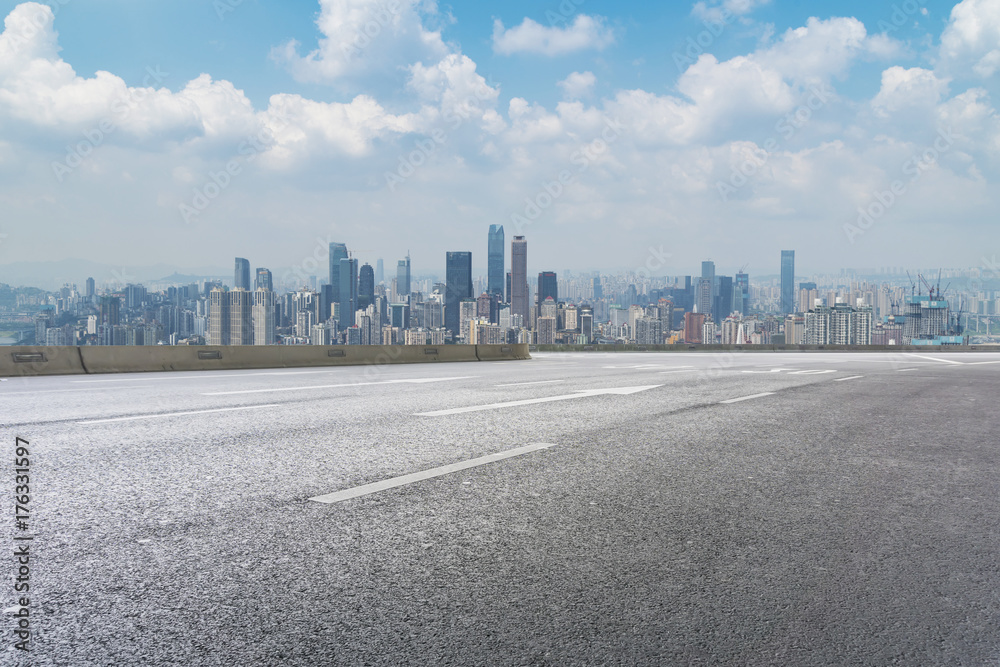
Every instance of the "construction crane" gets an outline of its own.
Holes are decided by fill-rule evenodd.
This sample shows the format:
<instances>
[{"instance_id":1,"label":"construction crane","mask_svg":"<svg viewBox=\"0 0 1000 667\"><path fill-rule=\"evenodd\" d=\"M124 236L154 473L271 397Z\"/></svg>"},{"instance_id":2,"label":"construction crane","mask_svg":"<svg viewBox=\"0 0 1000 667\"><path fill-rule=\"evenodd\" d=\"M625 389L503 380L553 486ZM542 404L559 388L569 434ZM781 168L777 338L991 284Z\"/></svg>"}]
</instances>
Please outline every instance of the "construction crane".
<instances>
[{"instance_id":1,"label":"construction crane","mask_svg":"<svg viewBox=\"0 0 1000 667\"><path fill-rule=\"evenodd\" d=\"M907 269L906 273L909 281L911 285L911 297L917 290L917 286L915 282L913 281L912 276L911 276L909 271Z\"/></svg>"},{"instance_id":2,"label":"construction crane","mask_svg":"<svg viewBox=\"0 0 1000 667\"><path fill-rule=\"evenodd\" d=\"M742 274L746 273L746 270L750 264L746 263L739 269L738 273Z\"/></svg>"},{"instance_id":3,"label":"construction crane","mask_svg":"<svg viewBox=\"0 0 1000 667\"><path fill-rule=\"evenodd\" d=\"M928 293L931 299L934 300L935 289L921 274L917 274L920 280L928 290Z\"/></svg>"}]
</instances>

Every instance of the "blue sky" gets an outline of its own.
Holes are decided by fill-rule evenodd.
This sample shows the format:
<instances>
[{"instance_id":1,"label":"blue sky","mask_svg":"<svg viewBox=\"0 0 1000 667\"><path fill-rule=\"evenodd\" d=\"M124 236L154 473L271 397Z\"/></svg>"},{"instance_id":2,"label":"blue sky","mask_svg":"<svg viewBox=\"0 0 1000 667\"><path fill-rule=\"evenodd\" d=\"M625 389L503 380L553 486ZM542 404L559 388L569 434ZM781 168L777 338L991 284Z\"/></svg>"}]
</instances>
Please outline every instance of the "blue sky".
<instances>
[{"instance_id":1,"label":"blue sky","mask_svg":"<svg viewBox=\"0 0 1000 667\"><path fill-rule=\"evenodd\" d=\"M135 3L122 0L50 0L49 4L0 2L7 24L0 42L0 240L0 281L18 282L1 268L10 262L85 258L104 263L226 267L237 254L258 266L300 267L327 236L355 248L363 261L413 254L415 270L441 271L445 250L473 250L477 273L485 267L486 229L496 222L529 238L531 270L636 269L657 252L672 257L657 273L686 274L711 257L725 273L747 263L759 273L775 273L779 249L796 248L800 270L890 266L976 266L1000 248L995 222L1000 127L994 107L1000 66L1000 0L810 3L788 0L706 0L696 3L560 2L446 3L427 0L182 0ZM50 240L42 247L28 239L40 231Z\"/></svg>"}]
</instances>

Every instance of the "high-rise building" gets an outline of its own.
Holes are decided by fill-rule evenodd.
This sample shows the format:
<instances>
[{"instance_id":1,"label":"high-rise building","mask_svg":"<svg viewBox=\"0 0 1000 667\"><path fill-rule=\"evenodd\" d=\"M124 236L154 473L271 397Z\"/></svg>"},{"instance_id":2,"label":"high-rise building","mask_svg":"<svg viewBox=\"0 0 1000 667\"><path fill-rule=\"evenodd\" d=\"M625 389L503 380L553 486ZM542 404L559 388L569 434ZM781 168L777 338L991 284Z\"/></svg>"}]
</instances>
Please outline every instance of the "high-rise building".
<instances>
[{"instance_id":1,"label":"high-rise building","mask_svg":"<svg viewBox=\"0 0 1000 667\"><path fill-rule=\"evenodd\" d=\"M257 268L254 289L260 289L273 290L272 272L265 268Z\"/></svg>"},{"instance_id":2,"label":"high-rise building","mask_svg":"<svg viewBox=\"0 0 1000 667\"><path fill-rule=\"evenodd\" d=\"M554 303L558 303L558 290L557 273L549 271L539 273L538 278L538 286L537 295L539 307L544 303L547 298L552 298Z\"/></svg>"},{"instance_id":3,"label":"high-rise building","mask_svg":"<svg viewBox=\"0 0 1000 667\"><path fill-rule=\"evenodd\" d=\"M712 295L712 283L710 278L703 277L698 279L696 298L696 305L698 313L707 315L711 315L713 302Z\"/></svg>"},{"instance_id":4,"label":"high-rise building","mask_svg":"<svg viewBox=\"0 0 1000 667\"><path fill-rule=\"evenodd\" d=\"M472 253L464 250L459 252L447 252L446 257L445 327L456 337L462 336L460 317L460 303L464 300L473 298L472 277Z\"/></svg>"},{"instance_id":5,"label":"high-rise building","mask_svg":"<svg viewBox=\"0 0 1000 667\"><path fill-rule=\"evenodd\" d=\"M345 257L340 260L339 285L339 302L340 323L339 328L343 329L354 326L354 316L357 308L358 286L358 266L357 259Z\"/></svg>"},{"instance_id":6,"label":"high-rise building","mask_svg":"<svg viewBox=\"0 0 1000 667\"><path fill-rule=\"evenodd\" d=\"M234 285L234 289L251 290L250 279L250 264L248 260L243 258L237 257L235 260Z\"/></svg>"},{"instance_id":7,"label":"high-rise building","mask_svg":"<svg viewBox=\"0 0 1000 667\"><path fill-rule=\"evenodd\" d=\"M593 279L593 296L595 300L599 300L603 298L603 289L600 276L595 276Z\"/></svg>"},{"instance_id":8,"label":"high-rise building","mask_svg":"<svg viewBox=\"0 0 1000 667\"><path fill-rule=\"evenodd\" d=\"M358 310L364 310L374 303L374 287L376 282L373 268L370 264L366 263L359 270Z\"/></svg>"},{"instance_id":9,"label":"high-rise building","mask_svg":"<svg viewBox=\"0 0 1000 667\"><path fill-rule=\"evenodd\" d=\"M711 298L713 299L717 295L716 286L715 265L713 261L708 260L702 261L701 268L702 268L701 279L708 279L711 289ZM699 311L707 313L711 311Z\"/></svg>"},{"instance_id":10,"label":"high-rise building","mask_svg":"<svg viewBox=\"0 0 1000 667\"><path fill-rule=\"evenodd\" d=\"M780 313L785 314L794 313L795 307L794 282L795 267L794 250L781 250L780 296Z\"/></svg>"},{"instance_id":11,"label":"high-rise building","mask_svg":"<svg viewBox=\"0 0 1000 667\"><path fill-rule=\"evenodd\" d=\"M111 296L106 296L101 298L100 303L100 316L99 325L114 326L120 324L120 301L119 297Z\"/></svg>"},{"instance_id":12,"label":"high-rise building","mask_svg":"<svg viewBox=\"0 0 1000 667\"><path fill-rule=\"evenodd\" d=\"M220 288L214 288L209 294L208 300L209 304L209 326L207 340L207 345L229 345L229 335L230 317L228 292Z\"/></svg>"},{"instance_id":13,"label":"high-rise building","mask_svg":"<svg viewBox=\"0 0 1000 667\"><path fill-rule=\"evenodd\" d=\"M383 259L379 258L377 261L374 273L374 280L375 284L380 284L384 282L384 268Z\"/></svg>"},{"instance_id":14,"label":"high-rise building","mask_svg":"<svg viewBox=\"0 0 1000 667\"><path fill-rule=\"evenodd\" d=\"M743 315L748 315L749 297L749 277L747 273L743 272L736 273L735 279L732 310Z\"/></svg>"},{"instance_id":15,"label":"high-rise building","mask_svg":"<svg viewBox=\"0 0 1000 667\"><path fill-rule=\"evenodd\" d=\"M511 248L511 287L510 300L512 316L521 316L523 322L527 323L530 319L527 274L527 243L524 236L515 236L512 241Z\"/></svg>"},{"instance_id":16,"label":"high-rise building","mask_svg":"<svg viewBox=\"0 0 1000 667\"><path fill-rule=\"evenodd\" d=\"M702 343L704 334L704 327L706 320L706 315L703 313L697 313L687 312L684 316L684 342L698 344Z\"/></svg>"},{"instance_id":17,"label":"high-rise building","mask_svg":"<svg viewBox=\"0 0 1000 667\"><path fill-rule=\"evenodd\" d=\"M275 292L259 286L253 293L252 321L253 331L253 345L269 345L275 343L275 306L277 299Z\"/></svg>"},{"instance_id":18,"label":"high-rise building","mask_svg":"<svg viewBox=\"0 0 1000 667\"><path fill-rule=\"evenodd\" d=\"M253 300L253 292L241 288L229 291L229 312L230 316L229 335L229 345L253 345L253 322L252 318Z\"/></svg>"},{"instance_id":19,"label":"high-rise building","mask_svg":"<svg viewBox=\"0 0 1000 667\"><path fill-rule=\"evenodd\" d=\"M728 276L718 276L716 279L716 287L712 313L714 321L718 323L724 320L732 311L734 286L733 288L733 278Z\"/></svg>"},{"instance_id":20,"label":"high-rise building","mask_svg":"<svg viewBox=\"0 0 1000 667\"><path fill-rule=\"evenodd\" d=\"M505 262L504 253L505 249L504 242L504 230L502 225L490 225L488 236L488 256L487 293L498 295L502 301L504 294L504 272Z\"/></svg>"},{"instance_id":21,"label":"high-rise building","mask_svg":"<svg viewBox=\"0 0 1000 667\"><path fill-rule=\"evenodd\" d=\"M342 243L329 243L329 282L333 287L333 293L335 298L339 303L341 291L340 276L340 263L342 259L348 258L348 252L346 244Z\"/></svg>"},{"instance_id":22,"label":"high-rise building","mask_svg":"<svg viewBox=\"0 0 1000 667\"><path fill-rule=\"evenodd\" d=\"M93 277L88 277L86 280L86 299L91 300L95 295L95 281Z\"/></svg>"},{"instance_id":23,"label":"high-rise building","mask_svg":"<svg viewBox=\"0 0 1000 667\"><path fill-rule=\"evenodd\" d=\"M401 301L408 300L411 289L410 259L409 254L405 258L398 261L397 268L397 280L396 284L397 294Z\"/></svg>"}]
</instances>

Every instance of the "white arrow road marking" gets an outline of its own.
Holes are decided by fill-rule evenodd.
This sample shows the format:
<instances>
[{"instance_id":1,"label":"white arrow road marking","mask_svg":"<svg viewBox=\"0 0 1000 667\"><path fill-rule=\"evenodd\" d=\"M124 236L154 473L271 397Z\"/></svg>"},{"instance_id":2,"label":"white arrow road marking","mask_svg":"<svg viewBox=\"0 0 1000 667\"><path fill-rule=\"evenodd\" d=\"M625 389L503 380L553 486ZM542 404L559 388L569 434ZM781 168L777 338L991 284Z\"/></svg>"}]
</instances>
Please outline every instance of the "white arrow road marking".
<instances>
[{"instance_id":1,"label":"white arrow road marking","mask_svg":"<svg viewBox=\"0 0 1000 667\"><path fill-rule=\"evenodd\" d=\"M396 384L421 384L468 379L475 376L465 376L463 377L431 378L393 380L377 382L363 382L310 386L273 388L219 392L201 393L205 396L214 396L280 392L291 391L299 391L323 389Z\"/></svg>"},{"instance_id":2,"label":"white arrow road marking","mask_svg":"<svg viewBox=\"0 0 1000 667\"><path fill-rule=\"evenodd\" d=\"M182 416L233 411L275 407L279 407L279 404L269 404L265 405L260 405L213 409L156 414L93 420L75 422L79 424L85 425L116 422Z\"/></svg>"},{"instance_id":3,"label":"white arrow road marking","mask_svg":"<svg viewBox=\"0 0 1000 667\"><path fill-rule=\"evenodd\" d=\"M961 365L965 364L962 362L935 357L918 354L914 353L903 353L907 356L935 361L948 364Z\"/></svg>"},{"instance_id":4,"label":"white arrow road marking","mask_svg":"<svg viewBox=\"0 0 1000 667\"><path fill-rule=\"evenodd\" d=\"M547 381L540 381L519 383L495 385L495 387L510 387L525 386L545 384L560 383L565 382L565 380L549 380Z\"/></svg>"},{"instance_id":5,"label":"white arrow road marking","mask_svg":"<svg viewBox=\"0 0 1000 667\"><path fill-rule=\"evenodd\" d=\"M774 392L767 392L726 400L719 402L722 404L730 404L753 399L769 396L774 394Z\"/></svg>"},{"instance_id":6,"label":"white arrow road marking","mask_svg":"<svg viewBox=\"0 0 1000 667\"><path fill-rule=\"evenodd\" d=\"M572 394L499 403L450 409L419 413L414 413L417 416L437 417L471 412L491 410L535 404L575 399L603 395L627 395L664 386L662 385L643 386L619 388L580 390Z\"/></svg>"},{"instance_id":7,"label":"white arrow road marking","mask_svg":"<svg viewBox=\"0 0 1000 667\"><path fill-rule=\"evenodd\" d=\"M492 463L541 450L550 448L556 445L550 443L537 443L515 449L431 469L324 495L310 498L311 501L328 504L334 503L441 476L455 472Z\"/></svg>"}]
</instances>

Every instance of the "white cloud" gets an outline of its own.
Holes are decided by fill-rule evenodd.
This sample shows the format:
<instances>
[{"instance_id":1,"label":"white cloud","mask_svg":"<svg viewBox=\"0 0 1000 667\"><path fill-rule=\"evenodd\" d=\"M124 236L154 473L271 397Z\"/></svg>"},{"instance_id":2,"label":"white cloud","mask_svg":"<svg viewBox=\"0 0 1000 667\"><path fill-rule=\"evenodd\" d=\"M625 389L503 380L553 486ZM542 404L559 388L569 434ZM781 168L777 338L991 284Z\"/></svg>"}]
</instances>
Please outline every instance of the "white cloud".
<instances>
[{"instance_id":1,"label":"white cloud","mask_svg":"<svg viewBox=\"0 0 1000 667\"><path fill-rule=\"evenodd\" d=\"M912 108L931 108L938 104L948 89L948 81L940 79L932 71L916 67L908 69L899 66L895 66L883 71L880 90L871 103L876 115L881 118L887 118L891 115L902 110Z\"/></svg>"},{"instance_id":2,"label":"white cloud","mask_svg":"<svg viewBox=\"0 0 1000 667\"><path fill-rule=\"evenodd\" d=\"M718 24L728 23L735 17L745 16L761 6L770 4L770 0L714 0L703 0L696 3L692 8L692 14L706 22Z\"/></svg>"},{"instance_id":3,"label":"white cloud","mask_svg":"<svg viewBox=\"0 0 1000 667\"><path fill-rule=\"evenodd\" d=\"M863 23L857 19L836 17L826 20L810 17L805 26L787 30L777 43L754 54L753 58L766 67L780 72L786 77L800 83L813 83L846 74L851 65L861 56L868 55L885 58L899 53L902 49L899 43L883 35L869 36Z\"/></svg>"},{"instance_id":4,"label":"white cloud","mask_svg":"<svg viewBox=\"0 0 1000 667\"><path fill-rule=\"evenodd\" d=\"M344 80L358 81L369 76L391 74L403 65L424 60L439 60L451 51L443 42L440 32L426 28L424 17L438 16L435 0L320 0L321 10L317 25L322 36L318 47L304 56L299 54L300 44L294 40L272 50L272 59L288 68L296 80L314 83L328 83Z\"/></svg>"},{"instance_id":5,"label":"white cloud","mask_svg":"<svg viewBox=\"0 0 1000 667\"><path fill-rule=\"evenodd\" d=\"M565 79L556 84L563 90L564 99L578 99L588 97L592 94L593 88L596 82L596 76L590 71L584 72L573 72Z\"/></svg>"},{"instance_id":6,"label":"white cloud","mask_svg":"<svg viewBox=\"0 0 1000 667\"><path fill-rule=\"evenodd\" d=\"M615 42L614 32L602 17L593 17L583 14L578 14L571 25L561 28L556 26L546 27L526 17L520 25L506 30L499 18L494 22L493 41L493 51L499 54L508 55L516 53L534 53L550 56L557 56L588 49L602 50Z\"/></svg>"},{"instance_id":7,"label":"white cloud","mask_svg":"<svg viewBox=\"0 0 1000 667\"><path fill-rule=\"evenodd\" d=\"M942 64L947 71L960 74L962 69L970 67L979 76L985 78L990 77L1000 69L1000 0L963 0L952 9L949 21L941 37L941 56Z\"/></svg>"}]
</instances>

